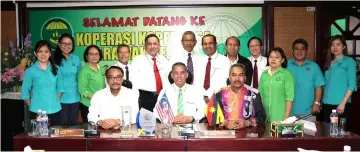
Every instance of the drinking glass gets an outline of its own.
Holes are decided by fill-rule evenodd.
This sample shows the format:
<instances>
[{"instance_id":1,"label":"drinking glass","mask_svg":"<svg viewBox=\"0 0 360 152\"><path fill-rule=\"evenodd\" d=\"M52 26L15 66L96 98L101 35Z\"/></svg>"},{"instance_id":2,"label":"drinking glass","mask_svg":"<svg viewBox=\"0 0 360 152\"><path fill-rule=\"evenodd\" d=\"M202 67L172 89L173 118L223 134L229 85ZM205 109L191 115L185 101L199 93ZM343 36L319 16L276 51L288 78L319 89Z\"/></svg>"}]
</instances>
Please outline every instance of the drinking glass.
<instances>
[{"instance_id":1,"label":"drinking glass","mask_svg":"<svg viewBox=\"0 0 360 152\"><path fill-rule=\"evenodd\" d=\"M346 126L346 118L340 118L339 129L339 134L340 136L344 136L347 135Z\"/></svg>"},{"instance_id":2,"label":"drinking glass","mask_svg":"<svg viewBox=\"0 0 360 152\"><path fill-rule=\"evenodd\" d=\"M131 129L131 107L129 106L122 106L122 119L121 130L124 131L130 131Z\"/></svg>"},{"instance_id":3,"label":"drinking glass","mask_svg":"<svg viewBox=\"0 0 360 152\"><path fill-rule=\"evenodd\" d=\"M38 135L37 132L38 134L37 123L36 119L32 119L30 120L31 126L31 131L27 134L30 136L37 136Z\"/></svg>"}]
</instances>

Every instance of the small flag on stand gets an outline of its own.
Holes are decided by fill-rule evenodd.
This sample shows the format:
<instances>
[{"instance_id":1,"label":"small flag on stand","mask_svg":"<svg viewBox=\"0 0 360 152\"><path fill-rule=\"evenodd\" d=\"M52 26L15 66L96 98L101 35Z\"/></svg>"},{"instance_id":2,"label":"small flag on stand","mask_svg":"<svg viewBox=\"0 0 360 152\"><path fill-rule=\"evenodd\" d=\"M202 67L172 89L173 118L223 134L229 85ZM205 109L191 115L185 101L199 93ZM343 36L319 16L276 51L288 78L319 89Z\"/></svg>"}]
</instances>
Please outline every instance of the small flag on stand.
<instances>
[{"instance_id":1,"label":"small flag on stand","mask_svg":"<svg viewBox=\"0 0 360 152\"><path fill-rule=\"evenodd\" d=\"M207 104L205 111L205 115L206 115L208 121L208 125L211 126L218 124L224 121L224 116L219 104L216 99L215 96L215 94L214 93Z\"/></svg>"},{"instance_id":2,"label":"small flag on stand","mask_svg":"<svg viewBox=\"0 0 360 152\"><path fill-rule=\"evenodd\" d=\"M172 123L174 119L174 116L172 110L165 92L162 97L160 101L156 103L156 105L155 106L161 122L164 123Z\"/></svg>"}]
</instances>

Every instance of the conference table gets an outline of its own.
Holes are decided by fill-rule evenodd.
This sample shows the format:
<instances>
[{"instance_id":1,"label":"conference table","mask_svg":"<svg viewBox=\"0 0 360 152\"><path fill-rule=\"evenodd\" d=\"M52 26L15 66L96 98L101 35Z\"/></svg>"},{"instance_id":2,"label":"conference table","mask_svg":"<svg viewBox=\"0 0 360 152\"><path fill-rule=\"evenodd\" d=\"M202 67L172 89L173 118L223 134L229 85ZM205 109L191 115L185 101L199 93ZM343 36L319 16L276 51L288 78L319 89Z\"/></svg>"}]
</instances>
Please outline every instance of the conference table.
<instances>
[{"instance_id":1,"label":"conference table","mask_svg":"<svg viewBox=\"0 0 360 152\"><path fill-rule=\"evenodd\" d=\"M298 148L301 148L309 150L332 151L342 151L345 144L351 146L352 151L360 151L360 136L350 132L346 136L340 137L333 137L329 136L329 124L316 122L317 131L309 134L304 134L304 137L280 138L270 137L270 128L268 124L236 130L235 131L235 138L200 138L197 132L195 137L184 138L179 136L175 127L173 129L170 137L166 138L155 132L155 136L147 137L137 137L137 127L133 125L134 137L121 137L117 135L120 133L105 131L101 131L100 137L34 137L30 136L26 133L17 134L13 139L13 146L15 151L23 151L25 147L29 145L32 149L51 151L125 151L147 151L151 150L178 151L211 151L215 150L218 151L294 151ZM209 130L226 130L218 127L209 127L205 124L199 124ZM257 133L258 137L247 137L248 133ZM83 128L88 124L84 124L79 127Z\"/></svg>"}]
</instances>

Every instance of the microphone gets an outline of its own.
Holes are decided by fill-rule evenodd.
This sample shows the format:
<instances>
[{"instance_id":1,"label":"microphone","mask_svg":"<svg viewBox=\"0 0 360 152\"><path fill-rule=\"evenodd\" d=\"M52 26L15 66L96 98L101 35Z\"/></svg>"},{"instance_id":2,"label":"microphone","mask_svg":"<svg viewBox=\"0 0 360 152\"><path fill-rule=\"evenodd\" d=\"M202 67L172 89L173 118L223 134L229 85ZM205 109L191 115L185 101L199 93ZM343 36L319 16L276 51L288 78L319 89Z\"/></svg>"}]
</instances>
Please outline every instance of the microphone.
<instances>
[{"instance_id":1,"label":"microphone","mask_svg":"<svg viewBox=\"0 0 360 152\"><path fill-rule=\"evenodd\" d=\"M293 124L297 121L302 120L314 115L314 113L310 113L310 114L305 115L298 118L293 122Z\"/></svg>"},{"instance_id":2,"label":"microphone","mask_svg":"<svg viewBox=\"0 0 360 152\"><path fill-rule=\"evenodd\" d=\"M98 125L99 124L95 124L93 121L89 121L91 122L88 122L88 128L84 131L85 135L85 137L98 137L100 136L100 132L99 132L97 127Z\"/></svg>"}]
</instances>

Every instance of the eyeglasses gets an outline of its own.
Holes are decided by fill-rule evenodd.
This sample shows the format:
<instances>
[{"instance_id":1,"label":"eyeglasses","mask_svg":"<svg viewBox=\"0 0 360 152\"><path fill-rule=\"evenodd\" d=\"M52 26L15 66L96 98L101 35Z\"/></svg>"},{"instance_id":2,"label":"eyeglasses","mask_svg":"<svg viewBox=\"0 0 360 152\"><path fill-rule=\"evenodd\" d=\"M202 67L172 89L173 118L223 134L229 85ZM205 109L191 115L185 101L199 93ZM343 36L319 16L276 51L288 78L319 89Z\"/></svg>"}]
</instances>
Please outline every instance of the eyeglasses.
<instances>
[{"instance_id":1,"label":"eyeglasses","mask_svg":"<svg viewBox=\"0 0 360 152\"><path fill-rule=\"evenodd\" d=\"M60 46L63 47L72 47L73 44L71 43L60 43Z\"/></svg>"},{"instance_id":2,"label":"eyeglasses","mask_svg":"<svg viewBox=\"0 0 360 152\"><path fill-rule=\"evenodd\" d=\"M117 80L118 81L122 80L122 76L121 75L119 76L115 76L117 77L112 76L108 76L107 79L109 79L111 81Z\"/></svg>"}]
</instances>

